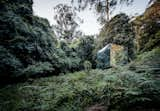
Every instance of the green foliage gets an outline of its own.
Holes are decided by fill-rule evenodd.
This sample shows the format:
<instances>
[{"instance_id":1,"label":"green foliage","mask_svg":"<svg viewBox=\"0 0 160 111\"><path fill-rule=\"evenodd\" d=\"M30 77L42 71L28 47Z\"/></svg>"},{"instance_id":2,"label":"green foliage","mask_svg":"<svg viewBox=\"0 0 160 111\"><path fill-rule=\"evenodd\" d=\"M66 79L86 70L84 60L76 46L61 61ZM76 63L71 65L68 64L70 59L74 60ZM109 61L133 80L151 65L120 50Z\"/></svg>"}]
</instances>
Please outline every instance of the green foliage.
<instances>
[{"instance_id":1,"label":"green foliage","mask_svg":"<svg viewBox=\"0 0 160 111\"><path fill-rule=\"evenodd\" d=\"M56 32L57 37L60 38L67 40L69 42L71 42L74 37L75 39L76 35L80 32L77 29L79 25L80 19L80 17L78 17L77 12L77 11L72 8L72 7L65 4L59 4L55 6L54 9L54 20L56 21L56 25L53 27L55 32Z\"/></svg>"},{"instance_id":2,"label":"green foliage","mask_svg":"<svg viewBox=\"0 0 160 111\"><path fill-rule=\"evenodd\" d=\"M0 13L0 24L1 22L0 30L1 28L0 35L0 57L2 61L0 61L0 69L1 77L12 77L25 76L29 77L33 75L34 76L38 76L42 75L55 74L57 75L62 72L62 73L66 73L66 72L79 70L79 65L81 60L78 56L76 51L73 51L73 49L69 47L70 46L66 43L60 43L61 47L57 47L58 43L51 26L50 25L47 19L41 18L33 15L32 6L33 3L32 0L24 0L24 3L20 0L16 0L15 2L6 0L2 2L2 10Z\"/></svg>"},{"instance_id":3,"label":"green foliage","mask_svg":"<svg viewBox=\"0 0 160 111\"><path fill-rule=\"evenodd\" d=\"M117 5L124 4L124 3L128 5L132 3L134 1L132 0L106 0L102 1L96 0L72 0L73 3L77 5L75 7L79 9L79 10L83 10L89 6L90 6L91 9L95 8L96 12L100 15L99 16L98 20L102 23L103 23L107 20L107 22L110 18L110 17L109 15L115 10ZM107 15L107 18L106 17Z\"/></svg>"},{"instance_id":4,"label":"green foliage","mask_svg":"<svg viewBox=\"0 0 160 111\"><path fill-rule=\"evenodd\" d=\"M3 88L0 89L0 110L3 111L10 111L8 110L13 111L17 111L17 110L19 107L21 103L21 98L20 97L18 88L15 86L14 88L14 86L11 88L7 87Z\"/></svg>"},{"instance_id":5,"label":"green foliage","mask_svg":"<svg viewBox=\"0 0 160 111\"><path fill-rule=\"evenodd\" d=\"M85 61L84 64L84 68L87 74L88 72L89 74L90 69L91 71L92 65L89 61Z\"/></svg>"},{"instance_id":6,"label":"green foliage","mask_svg":"<svg viewBox=\"0 0 160 111\"><path fill-rule=\"evenodd\" d=\"M160 16L159 10L160 4L160 3L155 0L155 1L151 6L147 8L145 12L140 16L136 18L133 22L135 24L136 34L137 48L139 53L140 52L151 51L153 49L159 47L160 41L159 36L160 38L159 32L160 34L160 23L159 25L160 18L159 20Z\"/></svg>"},{"instance_id":7,"label":"green foliage","mask_svg":"<svg viewBox=\"0 0 160 111\"><path fill-rule=\"evenodd\" d=\"M160 53L160 48L156 48L151 51L145 52L139 55L138 54L136 60L131 63L130 65L131 69L137 70L137 72L147 72L151 73L155 76L159 76L160 72L160 57L159 59Z\"/></svg>"},{"instance_id":8,"label":"green foliage","mask_svg":"<svg viewBox=\"0 0 160 111\"><path fill-rule=\"evenodd\" d=\"M135 108L135 106L143 108L147 106L149 108L153 108L159 105L160 101L159 97L160 93L160 88L150 76L143 73L136 73L127 69L126 67L121 67L117 68L114 68L106 70L91 70L89 74L82 71L80 72L71 73L66 75L51 77L45 78L29 81L25 83L20 83L16 85L7 86L7 87L0 89L0 110L5 111L11 110L12 111L23 110L36 111L34 110L43 111L75 111L84 111L88 107L98 104L102 104L107 107L109 111L127 111L130 109ZM16 91L16 93L12 92Z\"/></svg>"},{"instance_id":9,"label":"green foliage","mask_svg":"<svg viewBox=\"0 0 160 111\"><path fill-rule=\"evenodd\" d=\"M1 7L2 11L0 13L0 24L1 22L0 30L1 28L0 35L0 53L1 57L0 68L0 73L7 77L17 77L25 69L29 69L30 70L31 66L35 66L35 72L33 68L31 70L32 70L30 74L33 73L38 73L39 70L41 74L41 70L45 71L47 66L43 66L43 68L42 67L41 63L47 63L53 66L48 66L50 67L55 67L55 65L53 61L56 61L56 56L58 56L54 53L57 51L56 48L56 40L50 25L49 24L48 20L39 17L33 16L32 5L33 4L32 0L25 0L22 2L21 0L11 1L6 0L2 5ZM36 65L34 64L39 64L40 66ZM44 67L45 70L43 70Z\"/></svg>"},{"instance_id":10,"label":"green foliage","mask_svg":"<svg viewBox=\"0 0 160 111\"><path fill-rule=\"evenodd\" d=\"M66 75L55 76L37 79L30 79L24 83L13 84L0 88L0 111L82 111L91 106L98 104L103 104L110 111L123 111L135 108L135 106L144 108L145 107L153 108L160 105L160 86L158 77L154 80L150 75L154 72L146 70L144 71L130 70L126 67L117 67L106 70L91 70L93 64L94 68L95 62L95 53L94 55L95 42L94 38L89 36L80 38L75 42L70 44L64 41L57 41L48 20L33 15L32 6L32 0L1 0L0 3L1 6L0 19L0 78L8 82L6 78L15 77L19 77L45 76L49 74L56 75L60 73L74 72ZM124 45L130 51L128 55L132 54L133 42L133 38L134 34L128 17L124 13L116 16L107 24L103 28L100 35L100 41L98 44L98 48L110 43L114 43ZM135 62L136 66L140 65L152 66L158 68L155 72L159 70L159 58L160 52L159 47L153 50L139 55ZM148 48L157 46L160 33L155 29L154 37L150 32L145 38L149 36L155 38L143 42ZM83 69L83 64L85 71L76 72L75 71Z\"/></svg>"},{"instance_id":11,"label":"green foliage","mask_svg":"<svg viewBox=\"0 0 160 111\"><path fill-rule=\"evenodd\" d=\"M124 46L128 51L129 58L132 59L133 59L134 55L134 33L132 28L131 23L129 23L130 20L128 16L122 13L123 14L119 14L114 17L108 22L107 22L101 30L99 36L98 41L97 39L98 43L96 49L97 50L101 49L102 48L106 45L110 43L112 43Z\"/></svg>"},{"instance_id":12,"label":"green foliage","mask_svg":"<svg viewBox=\"0 0 160 111\"><path fill-rule=\"evenodd\" d=\"M41 63L37 63L33 65L30 65L26 68L19 74L24 75L27 77L32 76L38 76L38 74L41 75L43 74L44 75L48 73L50 73L54 71L54 70L53 66L49 63L47 62L43 62L45 63L39 62Z\"/></svg>"},{"instance_id":13,"label":"green foliage","mask_svg":"<svg viewBox=\"0 0 160 111\"><path fill-rule=\"evenodd\" d=\"M20 60L17 58L12 54L11 54L9 50L8 50L2 46L0 46L0 78L7 77L11 77L13 76L12 73L16 74L16 73L20 72L20 68L23 68L23 66Z\"/></svg>"},{"instance_id":14,"label":"green foliage","mask_svg":"<svg viewBox=\"0 0 160 111\"><path fill-rule=\"evenodd\" d=\"M61 54L59 54L60 58L59 57L59 61L63 61L59 63L63 63L64 64L60 66L60 70L61 70L64 72L62 73L71 72L69 71L73 72L79 70L81 58L80 59L77 53L74 48L71 48L69 44L64 40L65 41L60 41L59 43L59 47L61 50Z\"/></svg>"},{"instance_id":15,"label":"green foliage","mask_svg":"<svg viewBox=\"0 0 160 111\"><path fill-rule=\"evenodd\" d=\"M91 62L93 64L93 68L95 68L94 64L95 65L96 65L95 60L96 59L94 59L96 55L95 55L93 51L94 51L95 45L94 37L92 36L85 36L81 38L79 38L78 44L75 48L76 51L79 57L80 59L81 57L81 61L80 66L82 70L83 68L83 64L85 60L86 62L86 60Z\"/></svg>"},{"instance_id":16,"label":"green foliage","mask_svg":"<svg viewBox=\"0 0 160 111\"><path fill-rule=\"evenodd\" d=\"M160 39L158 38L160 37L159 34L160 31L158 30L160 27L160 25L156 23L150 22L149 21L146 25L145 29L142 29L145 31L142 31L141 35L140 33L141 38L139 40L139 47L140 45L139 50L141 52L149 51L157 47L159 47L160 40L159 42Z\"/></svg>"},{"instance_id":17,"label":"green foliage","mask_svg":"<svg viewBox=\"0 0 160 111\"><path fill-rule=\"evenodd\" d=\"M86 62L86 60L90 62L95 65L96 65L95 63L93 51L95 46L94 45L94 38L91 36L84 36L84 37L76 39L73 42L69 43L68 43L64 40L59 41L58 48L62 49L61 52L63 52L62 57L60 53L59 56L62 58L59 58L59 61L64 61L65 63L65 65L62 65L61 70L62 68L64 72L68 72L71 71L71 72L79 70L84 69L83 64L85 60Z\"/></svg>"}]
</instances>

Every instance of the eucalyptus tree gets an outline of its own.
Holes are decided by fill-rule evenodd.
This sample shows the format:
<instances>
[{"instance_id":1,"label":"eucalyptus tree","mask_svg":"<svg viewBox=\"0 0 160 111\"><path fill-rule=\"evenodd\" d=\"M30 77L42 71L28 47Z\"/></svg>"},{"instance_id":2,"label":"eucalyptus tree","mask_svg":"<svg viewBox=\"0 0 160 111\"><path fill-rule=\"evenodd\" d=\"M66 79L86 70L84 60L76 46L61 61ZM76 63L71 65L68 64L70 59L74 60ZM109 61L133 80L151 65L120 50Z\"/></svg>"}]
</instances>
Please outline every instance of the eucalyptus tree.
<instances>
[{"instance_id":1,"label":"eucalyptus tree","mask_svg":"<svg viewBox=\"0 0 160 111\"><path fill-rule=\"evenodd\" d=\"M134 1L132 0L72 0L71 2L75 4L79 4L75 6L78 7L79 10L83 10L89 6L91 7L89 8L93 8L97 10L95 11L99 13L97 14L101 14L100 15L98 20L101 22L105 22L107 20L108 22L110 18L110 14L113 12L117 5L123 4L127 4L128 5L132 3Z\"/></svg>"},{"instance_id":2,"label":"eucalyptus tree","mask_svg":"<svg viewBox=\"0 0 160 111\"><path fill-rule=\"evenodd\" d=\"M80 18L79 16L78 18L77 12L75 10L74 11L72 7L65 4L59 4L54 7L54 11L55 13L54 18L56 22L56 25L54 27L55 32L58 37L61 38L69 40L72 40L74 37L79 31L77 30L79 26L80 23L82 23L81 19Z\"/></svg>"},{"instance_id":3,"label":"eucalyptus tree","mask_svg":"<svg viewBox=\"0 0 160 111\"><path fill-rule=\"evenodd\" d=\"M97 14L101 14L100 15L98 19L100 22L104 23L105 21L109 21L110 17L110 15L114 10L116 7L117 6L123 4L129 5L135 0L71 0L72 3L77 4L79 4L75 6L78 7L79 10L83 10L89 6L91 7L89 8L93 8L97 10L95 11L99 13ZM160 0L149 0L147 1L149 5L150 4L157 2L160 2Z\"/></svg>"}]
</instances>

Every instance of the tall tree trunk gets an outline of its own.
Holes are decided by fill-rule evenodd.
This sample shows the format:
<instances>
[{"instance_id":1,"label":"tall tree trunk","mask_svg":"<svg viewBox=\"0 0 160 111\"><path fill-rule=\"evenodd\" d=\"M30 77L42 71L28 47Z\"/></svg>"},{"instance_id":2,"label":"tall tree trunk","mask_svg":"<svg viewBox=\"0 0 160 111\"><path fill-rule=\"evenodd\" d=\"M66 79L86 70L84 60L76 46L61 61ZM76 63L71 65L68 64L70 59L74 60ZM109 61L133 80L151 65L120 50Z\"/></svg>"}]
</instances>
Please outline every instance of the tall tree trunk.
<instances>
[{"instance_id":1,"label":"tall tree trunk","mask_svg":"<svg viewBox=\"0 0 160 111\"><path fill-rule=\"evenodd\" d=\"M109 0L106 0L106 11L107 21L109 21Z\"/></svg>"}]
</instances>

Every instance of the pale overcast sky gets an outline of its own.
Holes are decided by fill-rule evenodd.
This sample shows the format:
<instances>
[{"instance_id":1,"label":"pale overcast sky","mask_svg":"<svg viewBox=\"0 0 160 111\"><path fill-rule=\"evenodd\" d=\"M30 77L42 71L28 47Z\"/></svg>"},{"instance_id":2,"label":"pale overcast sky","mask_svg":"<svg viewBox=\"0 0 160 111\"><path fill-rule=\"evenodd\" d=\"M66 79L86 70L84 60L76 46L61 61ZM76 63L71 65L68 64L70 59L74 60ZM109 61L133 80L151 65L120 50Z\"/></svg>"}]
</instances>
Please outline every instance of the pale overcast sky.
<instances>
[{"instance_id":1,"label":"pale overcast sky","mask_svg":"<svg viewBox=\"0 0 160 111\"><path fill-rule=\"evenodd\" d=\"M55 22L53 18L54 14L53 7L60 3L62 3L69 4L71 0L33 0L34 2L33 8L34 12L34 14L48 19L51 25L54 24L55 24ZM83 19L84 19L84 23L80 25L80 30L82 30L85 34L89 35L94 34L98 34L99 30L101 27L97 21L97 16L94 12L94 11L87 10L80 13L79 12L79 16ZM132 5L128 7L126 6L122 6L116 9L113 14L112 16L118 13L122 12L126 13L131 16L135 15L136 13L139 14L143 13L146 7L149 0L134 0L136 1Z\"/></svg>"}]
</instances>

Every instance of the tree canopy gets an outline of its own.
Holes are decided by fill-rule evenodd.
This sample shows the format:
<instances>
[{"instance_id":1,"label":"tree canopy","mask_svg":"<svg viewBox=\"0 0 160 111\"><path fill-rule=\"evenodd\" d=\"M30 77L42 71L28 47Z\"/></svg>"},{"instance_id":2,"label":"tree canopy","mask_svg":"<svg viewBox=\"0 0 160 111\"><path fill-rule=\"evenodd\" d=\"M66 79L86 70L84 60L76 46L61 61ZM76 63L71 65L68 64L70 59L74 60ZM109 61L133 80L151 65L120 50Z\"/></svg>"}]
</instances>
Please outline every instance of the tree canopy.
<instances>
[{"instance_id":1,"label":"tree canopy","mask_svg":"<svg viewBox=\"0 0 160 111\"><path fill-rule=\"evenodd\" d=\"M54 9L55 14L54 19L55 19L57 24L56 24L54 29L56 34L59 38L67 39L68 40L72 40L74 36L78 35L76 34L81 34L80 31L77 30L78 27L81 22L80 18L77 16L77 12L75 10L74 11L72 7L65 4L59 4L55 6Z\"/></svg>"},{"instance_id":2,"label":"tree canopy","mask_svg":"<svg viewBox=\"0 0 160 111\"><path fill-rule=\"evenodd\" d=\"M97 13L98 14L100 15L98 19L100 22L104 23L105 21L109 21L110 17L110 14L113 12L117 5L123 4L127 4L128 5L134 1L132 0L73 0L70 2L75 3L75 1L78 5L79 6L75 6L80 10L83 10L89 6L90 6L90 7L95 9Z\"/></svg>"}]
</instances>

